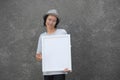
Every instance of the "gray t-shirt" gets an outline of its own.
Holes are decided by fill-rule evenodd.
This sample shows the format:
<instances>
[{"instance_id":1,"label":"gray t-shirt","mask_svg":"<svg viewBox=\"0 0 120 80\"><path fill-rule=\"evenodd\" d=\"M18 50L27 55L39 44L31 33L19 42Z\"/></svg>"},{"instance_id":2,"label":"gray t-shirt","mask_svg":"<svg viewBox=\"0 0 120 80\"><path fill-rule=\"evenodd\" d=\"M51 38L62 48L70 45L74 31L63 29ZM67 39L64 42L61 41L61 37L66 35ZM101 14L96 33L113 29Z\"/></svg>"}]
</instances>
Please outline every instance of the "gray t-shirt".
<instances>
[{"instance_id":1,"label":"gray t-shirt","mask_svg":"<svg viewBox=\"0 0 120 80\"><path fill-rule=\"evenodd\" d=\"M50 34L49 34L46 32L42 33L39 38L38 42L37 53L36 51L37 54L41 53L42 55L42 36L47 36L56 35L60 35L64 34L62 35L67 34L66 30L62 29L56 29L56 31L54 33ZM43 75L49 75L62 74L67 74L67 72L61 71L54 71L50 72L43 72Z\"/></svg>"}]
</instances>

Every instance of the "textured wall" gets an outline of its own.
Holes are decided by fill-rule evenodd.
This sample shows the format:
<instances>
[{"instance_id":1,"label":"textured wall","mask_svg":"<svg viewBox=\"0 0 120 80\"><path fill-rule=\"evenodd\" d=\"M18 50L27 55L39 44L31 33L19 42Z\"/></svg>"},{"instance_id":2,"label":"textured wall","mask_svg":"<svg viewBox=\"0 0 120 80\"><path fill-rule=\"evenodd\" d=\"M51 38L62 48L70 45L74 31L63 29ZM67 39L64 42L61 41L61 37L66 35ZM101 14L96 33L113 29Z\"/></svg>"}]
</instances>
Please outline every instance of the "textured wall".
<instances>
[{"instance_id":1,"label":"textured wall","mask_svg":"<svg viewBox=\"0 0 120 80\"><path fill-rule=\"evenodd\" d=\"M59 28L63 28L67 30L67 32L71 34L72 42L72 56L73 68L73 72L68 75L67 76L67 80L120 80L120 25L120 0L0 0L0 80L42 80L43 78L41 68L41 64L40 62L36 62L35 58L35 54L37 45L37 41L40 33L44 32L45 30L42 23L43 22L42 17L45 12L50 9L54 8L58 10L61 17L61 23L59 24Z\"/></svg>"}]
</instances>

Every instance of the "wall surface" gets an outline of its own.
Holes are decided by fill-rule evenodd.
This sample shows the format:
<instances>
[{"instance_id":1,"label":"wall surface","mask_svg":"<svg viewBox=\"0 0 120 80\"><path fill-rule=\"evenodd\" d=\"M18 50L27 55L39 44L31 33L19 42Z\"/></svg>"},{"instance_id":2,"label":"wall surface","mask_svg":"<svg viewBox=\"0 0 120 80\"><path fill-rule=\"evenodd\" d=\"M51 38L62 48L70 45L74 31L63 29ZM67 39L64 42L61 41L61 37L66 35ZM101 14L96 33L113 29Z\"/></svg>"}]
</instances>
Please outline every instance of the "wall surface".
<instances>
[{"instance_id":1,"label":"wall surface","mask_svg":"<svg viewBox=\"0 0 120 80\"><path fill-rule=\"evenodd\" d=\"M61 18L61 23L60 21L59 28L67 29L67 32L71 34L72 50L72 54L73 72L71 73L66 76L66 80L120 80L120 25L120 0L0 0L0 80L43 80L42 71L41 62L37 62L35 59L35 55L36 51L38 38L40 34L41 33L45 31L45 30L42 23L43 23L42 17L49 9L53 9L54 8L58 10Z\"/></svg>"}]
</instances>

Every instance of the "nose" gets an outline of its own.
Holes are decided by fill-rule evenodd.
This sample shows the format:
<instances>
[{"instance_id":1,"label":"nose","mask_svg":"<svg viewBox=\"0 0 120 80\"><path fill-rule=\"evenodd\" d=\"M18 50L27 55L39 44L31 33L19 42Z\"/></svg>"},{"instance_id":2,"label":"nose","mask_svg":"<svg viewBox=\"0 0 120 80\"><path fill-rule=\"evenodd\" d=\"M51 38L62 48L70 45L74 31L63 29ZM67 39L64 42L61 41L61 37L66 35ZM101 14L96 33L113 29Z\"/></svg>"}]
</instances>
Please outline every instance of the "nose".
<instances>
[{"instance_id":1,"label":"nose","mask_svg":"<svg viewBox=\"0 0 120 80\"><path fill-rule=\"evenodd\" d=\"M51 24L53 24L53 21L48 22Z\"/></svg>"},{"instance_id":2,"label":"nose","mask_svg":"<svg viewBox=\"0 0 120 80\"><path fill-rule=\"evenodd\" d=\"M49 23L49 24L54 25L55 25L55 21L52 21L52 19Z\"/></svg>"}]
</instances>

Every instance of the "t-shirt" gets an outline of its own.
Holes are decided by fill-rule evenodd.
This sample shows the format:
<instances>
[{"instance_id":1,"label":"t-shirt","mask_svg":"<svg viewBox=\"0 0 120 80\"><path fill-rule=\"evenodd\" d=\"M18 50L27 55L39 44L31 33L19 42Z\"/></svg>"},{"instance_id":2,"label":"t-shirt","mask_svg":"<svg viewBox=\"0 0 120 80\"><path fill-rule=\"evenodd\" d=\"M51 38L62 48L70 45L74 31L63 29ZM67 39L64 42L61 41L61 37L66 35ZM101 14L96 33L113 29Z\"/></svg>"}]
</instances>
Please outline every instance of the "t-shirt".
<instances>
[{"instance_id":1,"label":"t-shirt","mask_svg":"<svg viewBox=\"0 0 120 80\"><path fill-rule=\"evenodd\" d=\"M41 53L42 55L42 36L49 36L56 35L60 35L64 34L62 35L67 34L66 30L62 29L56 29L56 31L54 33L50 34L49 34L46 32L42 33L39 37L37 50L36 54L37 54ZM49 71L51 72L43 72L43 75L49 75L62 74L66 74L68 72L60 71L51 71L53 72Z\"/></svg>"}]
</instances>

